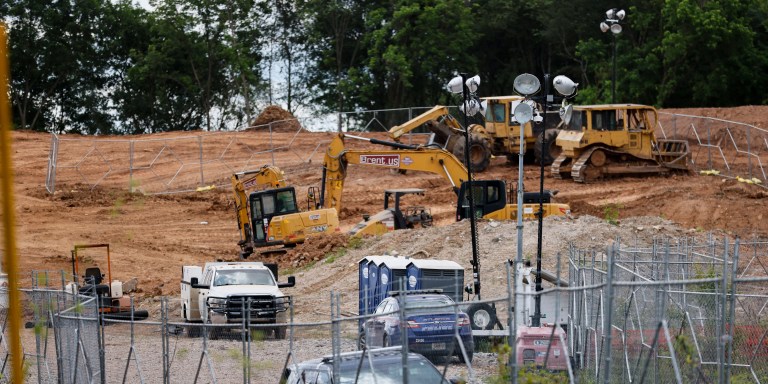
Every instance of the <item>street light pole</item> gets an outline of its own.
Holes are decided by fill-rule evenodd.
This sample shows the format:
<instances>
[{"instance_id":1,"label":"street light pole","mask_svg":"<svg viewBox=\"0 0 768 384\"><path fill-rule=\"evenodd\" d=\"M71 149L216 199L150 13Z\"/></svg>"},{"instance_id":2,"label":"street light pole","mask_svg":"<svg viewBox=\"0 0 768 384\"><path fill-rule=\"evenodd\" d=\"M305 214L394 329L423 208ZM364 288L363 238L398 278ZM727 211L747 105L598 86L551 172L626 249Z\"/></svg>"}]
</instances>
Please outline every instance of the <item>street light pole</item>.
<instances>
[{"instance_id":1,"label":"street light pole","mask_svg":"<svg viewBox=\"0 0 768 384\"><path fill-rule=\"evenodd\" d=\"M544 185L544 159L548 159L548 144L546 139L547 115L548 115L550 91L549 80L550 75L547 72L544 76L544 111L543 118L541 123L544 128L541 133L542 137L542 154L540 158L540 179L539 202L539 210L537 214L538 220L538 237L536 263L535 292L539 292L543 289L541 273L542 255L543 225L543 207ZM541 326L541 296L537 294L534 298L534 314L532 320L532 326L537 327Z\"/></svg>"},{"instance_id":2,"label":"street light pole","mask_svg":"<svg viewBox=\"0 0 768 384\"><path fill-rule=\"evenodd\" d=\"M470 212L469 217L471 234L472 254L472 259L471 263L473 268L473 291L479 301L481 298L481 284L479 278L480 263L479 258L479 251L477 241L476 218L471 169L470 142L471 144L468 119L469 108L468 101L470 96L468 88L466 84L467 80L467 73L460 73L462 81L462 91L464 111L465 148L464 152L467 172L467 194Z\"/></svg>"},{"instance_id":3,"label":"street light pole","mask_svg":"<svg viewBox=\"0 0 768 384\"><path fill-rule=\"evenodd\" d=\"M623 28L620 23L624 18L626 14L624 10L620 10L613 8L606 11L606 19L600 23L600 29L604 32L610 31L612 34L612 96L611 103L615 104L616 82L616 36L621 33Z\"/></svg>"},{"instance_id":4,"label":"street light pole","mask_svg":"<svg viewBox=\"0 0 768 384\"><path fill-rule=\"evenodd\" d=\"M538 222L538 237L536 261L535 289L537 293L543 291L541 266L542 260L543 225L544 173L544 160L548 158L548 146L546 132L546 122L550 101L554 101L554 96L550 94L550 76L547 72L544 76L545 87L543 98L530 96L539 91L540 83L535 76L528 74L519 75L515 80L515 90L526 98L535 101L542 101L544 116L539 120L534 120L543 124L542 137L542 144L540 160L540 180ZM515 118L521 125L521 140L519 172L518 207L517 217L518 221L518 263L522 260L522 203L523 197L522 188L522 180L523 174L522 170L523 140L523 125L529 121L532 113L527 105L523 102L516 107L514 113ZM553 82L555 89L563 98L563 106L560 111L560 115L564 123L568 124L571 115L565 105L565 99L575 97L578 85L564 75L556 76ZM541 297L537 294L534 298L535 307L531 322L532 327L541 327Z\"/></svg>"},{"instance_id":5,"label":"street light pole","mask_svg":"<svg viewBox=\"0 0 768 384\"><path fill-rule=\"evenodd\" d=\"M616 34L612 34L613 45L612 54L612 96L611 103L615 105L616 83Z\"/></svg>"}]
</instances>

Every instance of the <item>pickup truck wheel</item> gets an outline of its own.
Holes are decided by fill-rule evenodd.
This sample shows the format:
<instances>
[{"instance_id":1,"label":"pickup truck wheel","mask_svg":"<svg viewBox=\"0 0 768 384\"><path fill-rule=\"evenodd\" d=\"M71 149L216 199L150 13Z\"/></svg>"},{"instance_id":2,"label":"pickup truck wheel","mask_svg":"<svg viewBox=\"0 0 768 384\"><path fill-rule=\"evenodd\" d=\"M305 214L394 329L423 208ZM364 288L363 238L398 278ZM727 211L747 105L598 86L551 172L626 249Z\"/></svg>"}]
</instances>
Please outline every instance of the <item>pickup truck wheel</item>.
<instances>
[{"instance_id":1,"label":"pickup truck wheel","mask_svg":"<svg viewBox=\"0 0 768 384\"><path fill-rule=\"evenodd\" d=\"M276 327L274 330L274 335L276 340L282 340L286 338L286 336L287 330L285 326L280 326L282 327Z\"/></svg>"},{"instance_id":2,"label":"pickup truck wheel","mask_svg":"<svg viewBox=\"0 0 768 384\"><path fill-rule=\"evenodd\" d=\"M192 338L196 338L201 336L202 330L202 325L200 324L191 324L190 321L185 319L185 323L187 323L188 324L184 327L186 331L187 337Z\"/></svg>"},{"instance_id":3,"label":"pickup truck wheel","mask_svg":"<svg viewBox=\"0 0 768 384\"><path fill-rule=\"evenodd\" d=\"M199 325L187 325L186 328L186 332L188 337L191 338L195 338L200 337L201 333L201 326Z\"/></svg>"},{"instance_id":4,"label":"pickup truck wheel","mask_svg":"<svg viewBox=\"0 0 768 384\"><path fill-rule=\"evenodd\" d=\"M222 330L216 327L213 327L210 318L210 313L208 319L206 322L208 335L211 340L215 340L219 339L221 331Z\"/></svg>"},{"instance_id":5,"label":"pickup truck wheel","mask_svg":"<svg viewBox=\"0 0 768 384\"><path fill-rule=\"evenodd\" d=\"M367 341L367 337L364 329L361 329L358 338L357 346L358 350L363 350L366 346Z\"/></svg>"}]
</instances>

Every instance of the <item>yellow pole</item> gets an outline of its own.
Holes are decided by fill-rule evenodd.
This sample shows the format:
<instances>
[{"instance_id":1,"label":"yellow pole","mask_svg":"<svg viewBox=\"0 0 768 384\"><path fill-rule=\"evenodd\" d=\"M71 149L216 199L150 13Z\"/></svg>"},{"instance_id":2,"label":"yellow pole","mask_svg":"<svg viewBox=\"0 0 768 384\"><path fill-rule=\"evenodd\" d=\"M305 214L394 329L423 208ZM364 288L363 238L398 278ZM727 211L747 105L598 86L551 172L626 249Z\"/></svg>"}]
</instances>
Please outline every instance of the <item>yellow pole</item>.
<instances>
[{"instance_id":1,"label":"yellow pole","mask_svg":"<svg viewBox=\"0 0 768 384\"><path fill-rule=\"evenodd\" d=\"M24 383L20 337L20 304L18 286L18 260L16 252L16 243L14 234L15 226L13 190L13 169L11 160L10 143L11 117L8 97L10 76L9 77L6 25L0 22L0 173L2 188L2 200L5 255L4 263L8 279L8 296L10 305L8 315L8 334L10 341L12 383Z\"/></svg>"}]
</instances>

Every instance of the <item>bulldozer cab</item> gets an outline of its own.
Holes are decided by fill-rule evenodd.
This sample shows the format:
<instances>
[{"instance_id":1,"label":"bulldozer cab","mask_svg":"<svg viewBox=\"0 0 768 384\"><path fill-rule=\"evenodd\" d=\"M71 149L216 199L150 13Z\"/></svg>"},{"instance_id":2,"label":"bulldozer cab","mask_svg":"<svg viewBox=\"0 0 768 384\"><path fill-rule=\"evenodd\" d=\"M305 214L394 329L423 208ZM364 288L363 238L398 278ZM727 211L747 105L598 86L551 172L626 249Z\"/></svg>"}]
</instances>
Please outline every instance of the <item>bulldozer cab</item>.
<instances>
[{"instance_id":1,"label":"bulldozer cab","mask_svg":"<svg viewBox=\"0 0 768 384\"><path fill-rule=\"evenodd\" d=\"M657 124L655 111L651 107L629 104L631 105L611 105L589 106L581 106L575 107L569 122L565 126L565 130L576 131L583 131L587 130L602 131L626 131L633 132L650 131Z\"/></svg>"},{"instance_id":2,"label":"bulldozer cab","mask_svg":"<svg viewBox=\"0 0 768 384\"><path fill-rule=\"evenodd\" d=\"M251 217L251 222L253 230L253 238L255 243L265 243L267 239L269 223L274 216L280 216L299 212L298 206L296 200L294 187L285 187L268 190L254 192L249 195L249 201Z\"/></svg>"},{"instance_id":3,"label":"bulldozer cab","mask_svg":"<svg viewBox=\"0 0 768 384\"><path fill-rule=\"evenodd\" d=\"M501 180L478 180L472 182L472 193L476 218L483 218L486 214L503 209L506 205L506 184ZM470 210L468 194L468 183L464 182L461 186L458 197L459 203L457 206L457 221L470 217Z\"/></svg>"}]
</instances>

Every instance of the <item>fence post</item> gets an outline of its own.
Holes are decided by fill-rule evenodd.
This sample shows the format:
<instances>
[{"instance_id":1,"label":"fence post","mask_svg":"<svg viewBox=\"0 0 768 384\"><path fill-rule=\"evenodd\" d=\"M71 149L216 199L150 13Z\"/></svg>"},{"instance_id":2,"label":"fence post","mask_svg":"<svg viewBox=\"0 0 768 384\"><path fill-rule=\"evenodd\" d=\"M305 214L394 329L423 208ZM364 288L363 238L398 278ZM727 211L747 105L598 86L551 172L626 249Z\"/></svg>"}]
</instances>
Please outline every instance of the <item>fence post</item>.
<instances>
[{"instance_id":1,"label":"fence post","mask_svg":"<svg viewBox=\"0 0 768 384\"><path fill-rule=\"evenodd\" d=\"M753 174L752 169L752 163L751 158L752 160L751 145L751 127L749 124L746 129L747 141L746 140L747 147L748 169L748 174L750 179L754 178Z\"/></svg>"},{"instance_id":2,"label":"fence post","mask_svg":"<svg viewBox=\"0 0 768 384\"><path fill-rule=\"evenodd\" d=\"M331 291L330 294L331 295L330 302L331 324L332 342L333 366L333 382L336 383L340 382L340 375L339 354L336 336L336 321L334 313L335 309L334 302L335 297L333 291Z\"/></svg>"},{"instance_id":3,"label":"fence post","mask_svg":"<svg viewBox=\"0 0 768 384\"><path fill-rule=\"evenodd\" d=\"M613 296L613 261L615 257L614 252L616 252L616 246L613 245L608 248L607 262L606 297L603 307L606 308L606 314L604 320L604 336L605 352L604 383L609 384L611 383L611 378L610 365L612 357L611 353L612 333Z\"/></svg>"},{"instance_id":4,"label":"fence post","mask_svg":"<svg viewBox=\"0 0 768 384\"><path fill-rule=\"evenodd\" d=\"M204 169L203 149L203 145L202 136L198 136L199 155L200 169L200 175L201 179L200 186L205 186Z\"/></svg>"},{"instance_id":5,"label":"fence post","mask_svg":"<svg viewBox=\"0 0 768 384\"><path fill-rule=\"evenodd\" d=\"M724 237L724 249L722 267L722 279L721 283L722 287L721 294L722 294L720 306L720 320L718 336L718 350L719 354L718 358L719 362L718 367L719 378L718 382L722 384L726 383L728 379L726 373L726 356L725 343L727 342L726 337L726 316L727 294L727 279L728 275L726 273L727 269L728 249L728 239Z\"/></svg>"},{"instance_id":6,"label":"fence post","mask_svg":"<svg viewBox=\"0 0 768 384\"><path fill-rule=\"evenodd\" d=\"M403 384L408 384L409 380L408 379L409 370L407 365L408 355L408 337L407 322L405 314L405 307L406 301L404 295L404 291L405 285L404 278L401 278L400 292L398 296L400 325L401 331L401 348L402 370L402 374Z\"/></svg>"},{"instance_id":7,"label":"fence post","mask_svg":"<svg viewBox=\"0 0 768 384\"><path fill-rule=\"evenodd\" d=\"M507 280L507 295L508 317L508 323L509 335L507 342L510 347L510 356L507 365L510 373L511 383L515 384L517 382L516 365L516 334L517 330L516 323L516 316L515 312L521 308L514 308L513 306L516 301L512 299L512 287L515 283L516 279L516 268L515 261L509 258L506 264ZM510 266L513 272L510 274ZM515 288L515 294L518 292Z\"/></svg>"},{"instance_id":8,"label":"fence post","mask_svg":"<svg viewBox=\"0 0 768 384\"><path fill-rule=\"evenodd\" d=\"M736 325L735 306L737 290L736 288L737 284L736 282L739 257L739 251L740 239L737 237L735 241L731 280L731 290L730 305L729 334L728 341L729 345L728 349L727 366L726 364L727 370L725 374L727 381L730 381L731 375L731 368L733 353L734 332Z\"/></svg>"},{"instance_id":9,"label":"fence post","mask_svg":"<svg viewBox=\"0 0 768 384\"><path fill-rule=\"evenodd\" d=\"M161 332L162 354L163 359L162 362L163 384L169 384L169 345L168 341L169 337L168 330L168 319L167 312L168 308L167 301L167 297L162 297L160 303L161 326L162 330Z\"/></svg>"},{"instance_id":10,"label":"fence post","mask_svg":"<svg viewBox=\"0 0 768 384\"><path fill-rule=\"evenodd\" d=\"M133 193L134 191L133 175L134 163L134 146L135 142L134 140L130 140L129 145L129 192Z\"/></svg>"},{"instance_id":11,"label":"fence post","mask_svg":"<svg viewBox=\"0 0 768 384\"><path fill-rule=\"evenodd\" d=\"M707 129L707 138L708 160L708 169L711 170L713 169L712 159L712 155L711 134L709 120L705 120L704 124L706 125Z\"/></svg>"},{"instance_id":12,"label":"fence post","mask_svg":"<svg viewBox=\"0 0 768 384\"><path fill-rule=\"evenodd\" d=\"M273 130L272 128L273 122L270 122L268 126L269 128L269 142L270 148L269 146L270 153L272 160L272 165L275 165L274 145L273 138Z\"/></svg>"},{"instance_id":13,"label":"fence post","mask_svg":"<svg viewBox=\"0 0 768 384\"><path fill-rule=\"evenodd\" d=\"M46 177L46 189L50 194L54 194L55 190L56 175L57 167L57 163L59 143L58 135L52 132L51 141L51 145L49 153L47 176Z\"/></svg>"}]
</instances>

